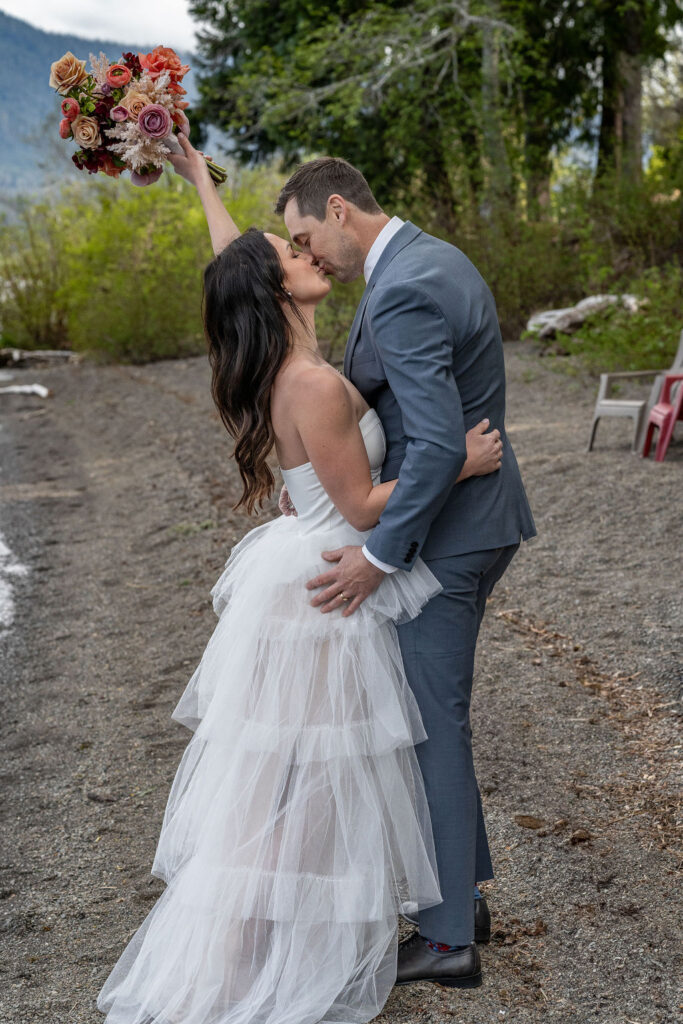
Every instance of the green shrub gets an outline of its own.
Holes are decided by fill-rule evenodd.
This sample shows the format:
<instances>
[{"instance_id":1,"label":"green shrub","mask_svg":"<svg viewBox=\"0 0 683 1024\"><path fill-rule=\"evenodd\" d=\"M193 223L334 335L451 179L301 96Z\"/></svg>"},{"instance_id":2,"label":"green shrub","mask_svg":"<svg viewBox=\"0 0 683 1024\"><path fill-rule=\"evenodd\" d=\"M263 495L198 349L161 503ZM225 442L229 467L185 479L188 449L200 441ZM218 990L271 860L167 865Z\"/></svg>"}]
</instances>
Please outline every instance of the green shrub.
<instances>
[{"instance_id":1,"label":"green shrub","mask_svg":"<svg viewBox=\"0 0 683 1024\"><path fill-rule=\"evenodd\" d=\"M70 225L62 210L43 203L32 204L20 199L15 205L13 221L0 224L0 344L25 348L61 349L69 347L67 313L61 292L66 275L66 241Z\"/></svg>"},{"instance_id":2,"label":"green shrub","mask_svg":"<svg viewBox=\"0 0 683 1024\"><path fill-rule=\"evenodd\" d=\"M562 346L570 353L579 355L584 365L594 372L669 368L677 348L680 331L683 327L683 272L679 264L671 263L660 268L650 268L629 284L629 290L647 303L637 312L632 314L620 306L613 306L590 317L575 334L561 340Z\"/></svg>"}]
</instances>

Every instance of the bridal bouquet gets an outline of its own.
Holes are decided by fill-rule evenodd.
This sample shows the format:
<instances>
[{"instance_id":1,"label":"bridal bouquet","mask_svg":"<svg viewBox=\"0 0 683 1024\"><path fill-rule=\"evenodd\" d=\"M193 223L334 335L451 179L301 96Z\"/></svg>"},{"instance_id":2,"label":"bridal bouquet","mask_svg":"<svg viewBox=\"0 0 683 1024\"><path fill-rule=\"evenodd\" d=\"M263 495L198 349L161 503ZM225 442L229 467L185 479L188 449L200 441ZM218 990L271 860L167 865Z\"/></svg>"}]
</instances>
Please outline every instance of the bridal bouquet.
<instances>
[{"instance_id":1,"label":"bridal bouquet","mask_svg":"<svg viewBox=\"0 0 683 1024\"><path fill-rule=\"evenodd\" d=\"M190 126L185 111L189 104L182 98L187 92L180 84L190 65L183 65L173 49L157 45L149 54L124 53L119 63L111 63L102 52L98 58L90 54L91 72L86 72L86 63L69 52L51 65L50 84L62 97L59 133L62 139L73 139L79 147L72 157L74 165L91 173L102 171L109 176L118 177L125 169L129 170L133 184L142 186L152 184L161 176L164 163L170 153L182 151L174 135L181 131L188 135ZM226 181L226 170L207 159L209 171L216 184Z\"/></svg>"}]
</instances>

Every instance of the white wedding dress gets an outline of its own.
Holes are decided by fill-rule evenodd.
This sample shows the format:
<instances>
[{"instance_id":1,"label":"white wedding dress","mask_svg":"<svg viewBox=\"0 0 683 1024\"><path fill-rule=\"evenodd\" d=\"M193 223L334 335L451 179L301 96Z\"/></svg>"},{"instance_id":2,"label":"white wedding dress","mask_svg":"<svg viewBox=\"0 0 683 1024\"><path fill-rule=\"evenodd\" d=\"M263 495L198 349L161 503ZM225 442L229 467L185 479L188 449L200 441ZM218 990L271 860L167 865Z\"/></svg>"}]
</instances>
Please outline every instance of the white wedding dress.
<instances>
[{"instance_id":1,"label":"white wedding dress","mask_svg":"<svg viewBox=\"0 0 683 1024\"><path fill-rule=\"evenodd\" d=\"M393 621L411 619L441 587L423 563L390 575L350 618L312 608L305 582L329 567L319 553L365 540L335 509L309 463L282 472L299 517L281 517L251 531L234 549L212 594L219 623L172 716L194 732L181 760L167 804L152 870L168 886L123 952L97 998L109 1024L362 1024L380 1012L396 979L397 912L410 899L422 908L441 902L426 797L413 745L426 738L415 699L406 683ZM359 421L376 483L384 455L384 437L377 413L371 410Z\"/></svg>"}]
</instances>

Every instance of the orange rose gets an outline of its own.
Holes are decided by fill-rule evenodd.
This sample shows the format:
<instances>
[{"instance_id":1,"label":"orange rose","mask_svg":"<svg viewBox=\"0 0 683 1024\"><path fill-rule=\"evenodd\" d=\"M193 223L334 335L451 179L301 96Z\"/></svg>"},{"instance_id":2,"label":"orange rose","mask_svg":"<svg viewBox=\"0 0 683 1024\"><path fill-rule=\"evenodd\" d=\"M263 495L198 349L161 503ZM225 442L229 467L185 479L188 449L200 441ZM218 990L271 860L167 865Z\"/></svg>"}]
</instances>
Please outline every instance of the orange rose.
<instances>
[{"instance_id":1,"label":"orange rose","mask_svg":"<svg viewBox=\"0 0 683 1024\"><path fill-rule=\"evenodd\" d=\"M85 70L86 62L78 59L69 51L61 58L51 65L49 85L61 94L66 94L71 89L82 83L88 76Z\"/></svg>"},{"instance_id":2,"label":"orange rose","mask_svg":"<svg viewBox=\"0 0 683 1024\"><path fill-rule=\"evenodd\" d=\"M121 88L128 84L131 78L131 72L129 68L122 64L114 64L109 67L106 73L106 79L108 84L114 88Z\"/></svg>"},{"instance_id":3,"label":"orange rose","mask_svg":"<svg viewBox=\"0 0 683 1024\"><path fill-rule=\"evenodd\" d=\"M100 168L107 176L118 178L125 168L117 166L114 162L110 154L105 154L102 158Z\"/></svg>"},{"instance_id":4,"label":"orange rose","mask_svg":"<svg viewBox=\"0 0 683 1024\"><path fill-rule=\"evenodd\" d=\"M182 65L178 56L172 48L156 46L150 54L138 54L141 66L148 71L152 79L156 79L164 71L168 71L170 75L170 83L177 84L189 70L189 65Z\"/></svg>"}]
</instances>

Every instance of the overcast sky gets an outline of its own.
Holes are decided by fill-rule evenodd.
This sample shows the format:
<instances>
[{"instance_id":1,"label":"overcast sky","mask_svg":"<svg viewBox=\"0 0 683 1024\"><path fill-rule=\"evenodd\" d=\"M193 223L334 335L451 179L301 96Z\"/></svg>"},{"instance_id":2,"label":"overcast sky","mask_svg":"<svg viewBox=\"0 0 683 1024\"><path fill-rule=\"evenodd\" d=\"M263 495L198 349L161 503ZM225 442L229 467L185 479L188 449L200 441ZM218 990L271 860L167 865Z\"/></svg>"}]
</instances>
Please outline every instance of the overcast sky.
<instances>
[{"instance_id":1,"label":"overcast sky","mask_svg":"<svg viewBox=\"0 0 683 1024\"><path fill-rule=\"evenodd\" d=\"M0 0L0 10L46 31L72 33L88 38L101 38L142 44L167 45L187 50L195 50L194 24L189 15L187 0L165 0L148 4L141 0L116 0L115 4L107 0Z\"/></svg>"}]
</instances>

